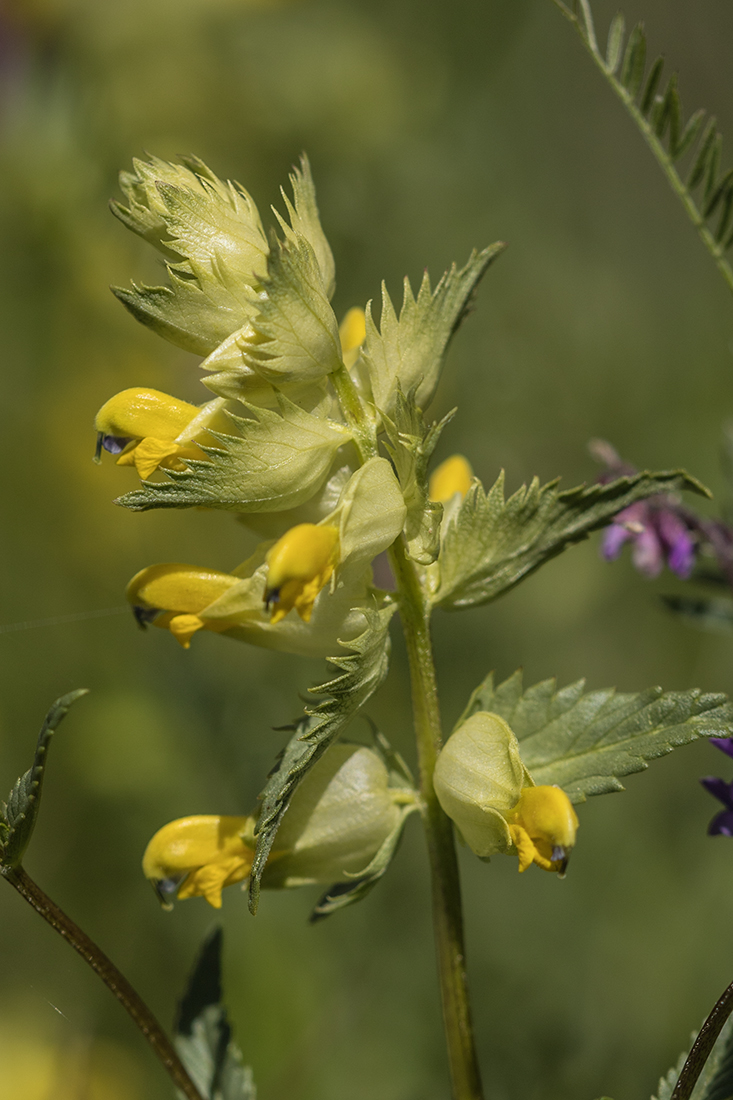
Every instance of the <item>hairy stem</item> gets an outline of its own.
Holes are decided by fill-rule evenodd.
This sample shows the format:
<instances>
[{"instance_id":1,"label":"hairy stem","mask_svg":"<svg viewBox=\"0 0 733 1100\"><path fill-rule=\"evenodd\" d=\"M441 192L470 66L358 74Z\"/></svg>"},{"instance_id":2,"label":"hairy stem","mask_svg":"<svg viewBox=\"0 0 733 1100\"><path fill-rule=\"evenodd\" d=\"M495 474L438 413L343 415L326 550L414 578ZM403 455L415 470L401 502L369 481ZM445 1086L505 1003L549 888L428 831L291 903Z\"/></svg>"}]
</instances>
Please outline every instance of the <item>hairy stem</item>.
<instances>
[{"instance_id":1,"label":"hairy stem","mask_svg":"<svg viewBox=\"0 0 733 1100\"><path fill-rule=\"evenodd\" d=\"M441 723L430 631L430 607L422 591L414 564L407 558L403 543L399 541L392 547L391 558L397 581L400 607L409 658L415 727L419 765L421 794L425 808L423 817L426 831L431 869L433 916L445 1028L453 1089L454 1100L481 1100L483 1094L474 1041L466 972L460 883L452 825L440 806L433 787L433 774L441 742Z\"/></svg>"},{"instance_id":2,"label":"hairy stem","mask_svg":"<svg viewBox=\"0 0 733 1100\"><path fill-rule=\"evenodd\" d=\"M150 1044L177 1087L188 1100L204 1100L185 1069L170 1040L150 1010L124 976L102 951L38 886L21 867L5 867L0 869L0 873L43 918L76 950L107 986L127 1011Z\"/></svg>"},{"instance_id":3,"label":"hairy stem","mask_svg":"<svg viewBox=\"0 0 733 1100\"><path fill-rule=\"evenodd\" d=\"M704 1023L689 1053L671 1096L671 1100L688 1100L721 1031L733 1010L733 982L724 992L714 1006Z\"/></svg>"},{"instance_id":4,"label":"hairy stem","mask_svg":"<svg viewBox=\"0 0 733 1100\"><path fill-rule=\"evenodd\" d=\"M724 255L724 241L718 242L706 224L705 216L698 208L690 192L675 168L674 162L650 123L638 107L632 95L607 67L605 60L598 47L590 6L588 0L580 0L583 21L561 0L553 0L556 6L574 26L589 54L629 113L697 231L704 245L714 261L728 288L733 292L733 270Z\"/></svg>"}]
</instances>

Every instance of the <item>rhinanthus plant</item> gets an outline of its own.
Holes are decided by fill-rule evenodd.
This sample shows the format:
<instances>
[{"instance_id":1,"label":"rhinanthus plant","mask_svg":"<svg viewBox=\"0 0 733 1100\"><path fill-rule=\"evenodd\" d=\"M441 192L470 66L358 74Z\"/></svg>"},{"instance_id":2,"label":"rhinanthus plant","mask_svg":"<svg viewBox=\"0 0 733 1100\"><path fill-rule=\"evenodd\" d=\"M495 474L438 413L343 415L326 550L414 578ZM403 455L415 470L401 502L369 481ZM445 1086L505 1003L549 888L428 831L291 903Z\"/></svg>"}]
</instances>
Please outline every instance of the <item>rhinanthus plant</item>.
<instances>
[{"instance_id":1,"label":"rhinanthus plant","mask_svg":"<svg viewBox=\"0 0 733 1100\"><path fill-rule=\"evenodd\" d=\"M143 856L143 870L164 908L197 896L220 909L230 887L245 888L253 915L262 891L320 884L314 921L364 899L392 867L408 817L420 819L429 858L438 971L454 1100L479 1100L483 1096L469 1001L456 840L482 861L508 855L521 872L566 875L575 845L583 844L582 805L588 797L623 790L621 780L677 747L706 736L731 755L733 708L723 695L653 688L637 693L585 689L583 679L559 690L552 678L525 689L519 671L497 685L491 673L476 689L452 732L443 729L432 649L433 614L490 604L566 548L604 527L603 554L613 559L629 541L638 569L655 576L666 562L681 578L691 575L697 552L714 537L679 494L708 492L685 471L640 472L624 463L607 443L593 446L606 469L597 482L568 489L534 480L506 499L503 474L486 488L462 454L432 462L441 433L456 410L436 422L430 415L452 337L480 298L479 285L505 244L485 245L433 282L426 272L416 292L406 278L398 307L383 284L379 302L354 303L342 318L334 314L335 262L320 221L309 163L303 156L266 231L255 201L240 184L222 180L194 156L171 163L152 157L120 176L125 201L111 207L122 223L151 244L163 258L167 282L114 290L134 318L201 359L202 402L197 406L149 387L144 377L109 398L95 416L96 459L122 466L120 505L135 513L155 508L226 510L260 540L243 562L147 562L129 582L126 596L139 626L165 629L184 648L237 641L330 661L336 672L317 687L265 778L257 806L161 821ZM21 864L35 822L49 738L78 694L59 699L43 726L33 766L13 787L0 822L1 872L92 965L139 1024L180 1091L188 1100L255 1100L251 1075L243 1067L220 1001L220 934L207 941L181 1005L174 1046L115 966L31 881ZM660 65L643 82L646 38L637 27L624 51L621 17L612 24L607 55L600 55L587 2L577 12L558 3L641 128L677 191L675 161L694 141L701 119L681 131L676 84L657 96ZM408 655L414 716L416 778L379 729L367 745L351 740L362 727L354 724L388 673L392 619L400 617ZM724 252L733 202L733 174L718 178L715 128L707 130L682 200L699 215L698 230L732 288ZM689 1097L733 1004L733 986L716 1006L686 1059L660 1086L660 1099ZM698 1085L697 1100L729 1097L731 1052L718 1046ZM710 831L731 834L731 785L711 777L702 782L725 805ZM690 196L707 171L703 214ZM723 212L715 240L705 224L718 205Z\"/></svg>"}]
</instances>

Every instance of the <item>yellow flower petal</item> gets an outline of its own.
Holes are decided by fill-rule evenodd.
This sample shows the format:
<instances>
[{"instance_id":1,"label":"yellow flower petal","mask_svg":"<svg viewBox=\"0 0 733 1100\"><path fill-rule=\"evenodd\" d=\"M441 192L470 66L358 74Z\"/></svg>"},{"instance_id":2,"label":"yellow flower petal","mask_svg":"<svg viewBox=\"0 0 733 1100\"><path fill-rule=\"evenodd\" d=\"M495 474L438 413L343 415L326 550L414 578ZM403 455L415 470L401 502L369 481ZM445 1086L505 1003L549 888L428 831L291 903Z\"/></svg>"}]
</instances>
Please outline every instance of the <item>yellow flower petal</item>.
<instances>
[{"instance_id":1,"label":"yellow flower petal","mask_svg":"<svg viewBox=\"0 0 733 1100\"><path fill-rule=\"evenodd\" d=\"M277 623L295 608L303 621L309 621L316 597L331 577L338 561L339 533L337 528L306 523L292 528L269 550L267 557L268 571L265 594L267 607L272 606L271 623Z\"/></svg>"},{"instance_id":2,"label":"yellow flower petal","mask_svg":"<svg viewBox=\"0 0 733 1100\"><path fill-rule=\"evenodd\" d=\"M447 503L458 492L463 498L470 488L473 476L472 468L464 456L457 454L450 457L437 467L431 476L429 483L429 496L431 501L443 503Z\"/></svg>"},{"instance_id":3,"label":"yellow flower petal","mask_svg":"<svg viewBox=\"0 0 733 1100\"><path fill-rule=\"evenodd\" d=\"M339 328L339 333L342 350L342 356L345 366L349 369L354 365L359 356L359 350L365 339L366 335L365 314L364 310L358 307L353 307L345 315Z\"/></svg>"},{"instance_id":4,"label":"yellow flower petal","mask_svg":"<svg viewBox=\"0 0 733 1100\"><path fill-rule=\"evenodd\" d=\"M162 440L174 440L200 412L198 407L153 389L130 388L112 397L99 411L95 419L95 430L104 435L142 439L149 436Z\"/></svg>"},{"instance_id":5,"label":"yellow flower petal","mask_svg":"<svg viewBox=\"0 0 733 1100\"><path fill-rule=\"evenodd\" d=\"M251 833L253 820L248 817L201 815L179 819L168 824L158 831L150 841L143 858L143 870L146 877L159 889L160 884L185 878L176 892L179 898L202 896L215 908L221 907L221 890L226 886L244 879L250 873L254 851L243 837Z\"/></svg>"},{"instance_id":6,"label":"yellow flower petal","mask_svg":"<svg viewBox=\"0 0 733 1100\"><path fill-rule=\"evenodd\" d=\"M508 816L511 835L518 852L521 872L532 862L544 869L564 874L570 852L575 844L578 825L578 819L567 795L558 786L536 786L523 789L517 804Z\"/></svg>"}]
</instances>

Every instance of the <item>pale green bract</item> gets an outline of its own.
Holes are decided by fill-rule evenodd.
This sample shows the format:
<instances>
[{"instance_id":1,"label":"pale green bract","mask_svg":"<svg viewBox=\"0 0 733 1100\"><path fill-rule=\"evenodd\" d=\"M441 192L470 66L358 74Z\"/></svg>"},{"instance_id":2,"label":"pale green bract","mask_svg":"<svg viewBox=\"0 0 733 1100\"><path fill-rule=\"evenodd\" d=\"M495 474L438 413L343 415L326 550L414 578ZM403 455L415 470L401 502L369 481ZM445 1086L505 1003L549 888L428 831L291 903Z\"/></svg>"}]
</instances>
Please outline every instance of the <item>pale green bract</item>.
<instances>
[{"instance_id":1,"label":"pale green bract","mask_svg":"<svg viewBox=\"0 0 733 1100\"><path fill-rule=\"evenodd\" d=\"M326 293L316 255L308 240L284 226L284 241L274 241L268 264L268 274L258 303L259 311L250 324L251 334L246 330L236 339L244 364L271 384L314 382L320 380L341 366L341 350L337 322Z\"/></svg>"},{"instance_id":2,"label":"pale green bract","mask_svg":"<svg viewBox=\"0 0 733 1100\"><path fill-rule=\"evenodd\" d=\"M336 451L351 440L349 429L335 421L310 414L279 393L278 411L250 406L251 420L231 415L239 435L215 435L225 449L206 449L210 461L191 460L186 471L168 471L171 481L159 483L145 482L142 489L126 494L117 502L136 512L156 507L179 507L208 506L236 511L271 512L294 508L314 495L326 478Z\"/></svg>"},{"instance_id":3,"label":"pale green bract","mask_svg":"<svg viewBox=\"0 0 733 1100\"><path fill-rule=\"evenodd\" d=\"M645 770L648 762L701 737L729 737L733 718L733 706L723 694L706 694L697 689L684 692L664 692L658 686L636 694L619 694L612 688L585 693L583 679L559 691L553 678L542 682L523 692L522 675L519 671L495 688L492 674L476 689L462 718L462 723L478 711L490 711L505 720L518 740L522 761L537 785L559 785L573 802L584 802L588 796L623 790L620 777Z\"/></svg>"},{"instance_id":4,"label":"pale green bract","mask_svg":"<svg viewBox=\"0 0 733 1100\"><path fill-rule=\"evenodd\" d=\"M382 288L382 306L379 329L372 316L371 303L366 308L366 337L363 353L363 361L374 402L378 410L392 417L400 390L423 411L430 404L439 380L445 354L451 338L465 316L474 290L490 264L506 248L502 242L471 254L465 266L460 270L454 265L444 275L433 292L426 271L416 299L406 277L404 281L402 309L398 318L385 284Z\"/></svg>"}]
</instances>

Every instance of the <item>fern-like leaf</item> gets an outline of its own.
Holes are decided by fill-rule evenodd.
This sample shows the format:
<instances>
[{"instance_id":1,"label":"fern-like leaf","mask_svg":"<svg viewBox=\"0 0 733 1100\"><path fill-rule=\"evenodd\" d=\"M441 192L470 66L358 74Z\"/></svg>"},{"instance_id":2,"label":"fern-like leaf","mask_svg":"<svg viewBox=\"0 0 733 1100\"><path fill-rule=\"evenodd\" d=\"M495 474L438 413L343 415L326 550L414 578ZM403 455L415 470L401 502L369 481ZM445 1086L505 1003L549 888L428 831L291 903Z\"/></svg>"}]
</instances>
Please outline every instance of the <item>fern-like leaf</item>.
<instances>
[{"instance_id":1,"label":"fern-like leaf","mask_svg":"<svg viewBox=\"0 0 733 1100\"><path fill-rule=\"evenodd\" d=\"M675 72L663 86L664 57L659 57L652 63L646 76L647 43L644 26L641 22L633 29L624 50L625 21L621 12L611 22L605 56L599 48L589 0L579 0L573 9L560 0L552 0L575 28L594 61L634 121L666 176L729 288L733 293L733 269L725 255L733 244L733 233L729 232L733 207L733 169L721 173L722 139L712 116L700 135L706 111L698 110L684 122ZM691 151L691 163L686 183L677 169L676 162Z\"/></svg>"}]
</instances>

